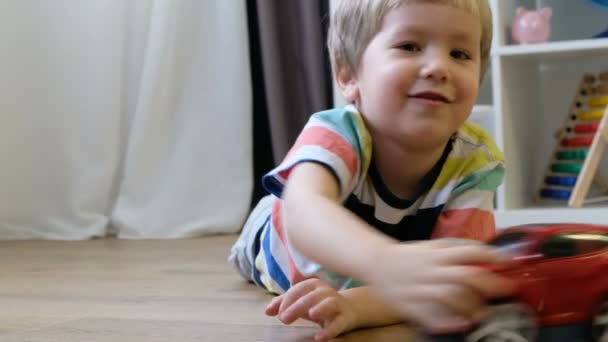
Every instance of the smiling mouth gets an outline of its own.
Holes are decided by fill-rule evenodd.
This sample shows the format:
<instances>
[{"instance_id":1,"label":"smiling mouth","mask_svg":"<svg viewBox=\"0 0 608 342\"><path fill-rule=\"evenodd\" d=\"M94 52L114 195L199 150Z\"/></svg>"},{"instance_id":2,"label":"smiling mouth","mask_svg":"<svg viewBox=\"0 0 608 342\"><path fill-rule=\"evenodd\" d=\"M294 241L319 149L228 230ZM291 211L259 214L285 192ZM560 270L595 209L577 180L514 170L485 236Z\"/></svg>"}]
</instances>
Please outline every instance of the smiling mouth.
<instances>
[{"instance_id":1,"label":"smiling mouth","mask_svg":"<svg viewBox=\"0 0 608 342\"><path fill-rule=\"evenodd\" d=\"M411 98L420 99L429 101L446 103L450 103L450 100L446 97L438 93L430 92L420 92L422 93L418 93L411 95L408 96Z\"/></svg>"}]
</instances>

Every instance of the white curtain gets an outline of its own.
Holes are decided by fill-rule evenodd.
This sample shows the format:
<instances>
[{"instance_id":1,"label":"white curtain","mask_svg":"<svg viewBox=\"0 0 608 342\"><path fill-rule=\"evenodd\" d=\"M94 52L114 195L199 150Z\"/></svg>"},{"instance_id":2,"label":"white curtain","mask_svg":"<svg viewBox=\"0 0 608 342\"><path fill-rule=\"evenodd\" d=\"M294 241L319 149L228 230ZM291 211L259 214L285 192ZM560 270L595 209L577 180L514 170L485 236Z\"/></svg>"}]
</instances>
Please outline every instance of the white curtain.
<instances>
[{"instance_id":1,"label":"white curtain","mask_svg":"<svg viewBox=\"0 0 608 342\"><path fill-rule=\"evenodd\" d=\"M83 239L115 233L121 238L176 238L237 231L247 212L252 186L251 93L245 0L5 0L0 2L0 200L0 239Z\"/></svg>"}]
</instances>

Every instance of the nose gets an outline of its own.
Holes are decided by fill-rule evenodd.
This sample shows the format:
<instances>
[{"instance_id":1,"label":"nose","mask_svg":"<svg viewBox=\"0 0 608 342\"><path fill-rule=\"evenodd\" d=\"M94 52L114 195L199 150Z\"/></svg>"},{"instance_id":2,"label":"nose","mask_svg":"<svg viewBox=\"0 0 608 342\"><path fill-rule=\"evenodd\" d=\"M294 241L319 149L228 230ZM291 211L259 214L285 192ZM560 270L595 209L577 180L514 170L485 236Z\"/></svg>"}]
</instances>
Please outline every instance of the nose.
<instances>
[{"instance_id":1,"label":"nose","mask_svg":"<svg viewBox=\"0 0 608 342\"><path fill-rule=\"evenodd\" d=\"M449 57L438 51L427 50L423 57L422 64L420 71L420 76L425 79L439 81L446 81L449 77Z\"/></svg>"}]
</instances>

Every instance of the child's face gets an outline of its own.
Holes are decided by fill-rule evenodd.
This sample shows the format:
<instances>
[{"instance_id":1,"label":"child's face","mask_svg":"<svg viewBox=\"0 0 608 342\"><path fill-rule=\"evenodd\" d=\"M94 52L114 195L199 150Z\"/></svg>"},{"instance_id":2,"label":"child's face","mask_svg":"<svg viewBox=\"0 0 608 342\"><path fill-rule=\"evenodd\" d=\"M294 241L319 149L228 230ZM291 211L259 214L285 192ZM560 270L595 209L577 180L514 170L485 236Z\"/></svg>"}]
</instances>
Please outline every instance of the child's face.
<instances>
[{"instance_id":1,"label":"child's face","mask_svg":"<svg viewBox=\"0 0 608 342\"><path fill-rule=\"evenodd\" d=\"M410 148L440 147L461 126L470 113L477 97L480 77L481 54L480 50L481 26L479 18L463 10L436 4L415 3L402 5L388 13L384 19L380 30L371 41L364 52L356 75L350 75L342 89L347 100L355 103L365 118L373 134L380 134Z\"/></svg>"}]
</instances>

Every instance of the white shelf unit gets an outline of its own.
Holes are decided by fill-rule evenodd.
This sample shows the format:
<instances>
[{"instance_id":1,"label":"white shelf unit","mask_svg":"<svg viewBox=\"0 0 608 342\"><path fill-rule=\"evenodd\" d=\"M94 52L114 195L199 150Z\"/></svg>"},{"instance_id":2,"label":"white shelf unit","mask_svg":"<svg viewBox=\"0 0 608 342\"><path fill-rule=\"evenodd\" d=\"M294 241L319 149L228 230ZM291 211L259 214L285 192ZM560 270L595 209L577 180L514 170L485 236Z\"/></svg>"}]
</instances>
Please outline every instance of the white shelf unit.
<instances>
[{"instance_id":1,"label":"white shelf unit","mask_svg":"<svg viewBox=\"0 0 608 342\"><path fill-rule=\"evenodd\" d=\"M484 85L491 88L491 105L493 109L494 135L498 145L504 151L507 162L507 170L504 184L498 189L496 205L496 219L498 227L520 224L544 222L583 222L608 224L608 207L606 203L578 209L568 208L566 202L552 202L538 203L534 201L556 142L553 136L554 132L563 125L583 73L597 73L608 68L608 39L592 39L593 32L598 33L608 25L608 10L593 8L586 2L567 0L541 0L541 6L551 6L553 10L551 41L546 43L523 45L510 45L509 39L510 25L517 6L534 8L537 2L520 0L489 0L493 11L494 37L491 60L491 82ZM481 101L486 106L489 101Z\"/></svg>"}]
</instances>

